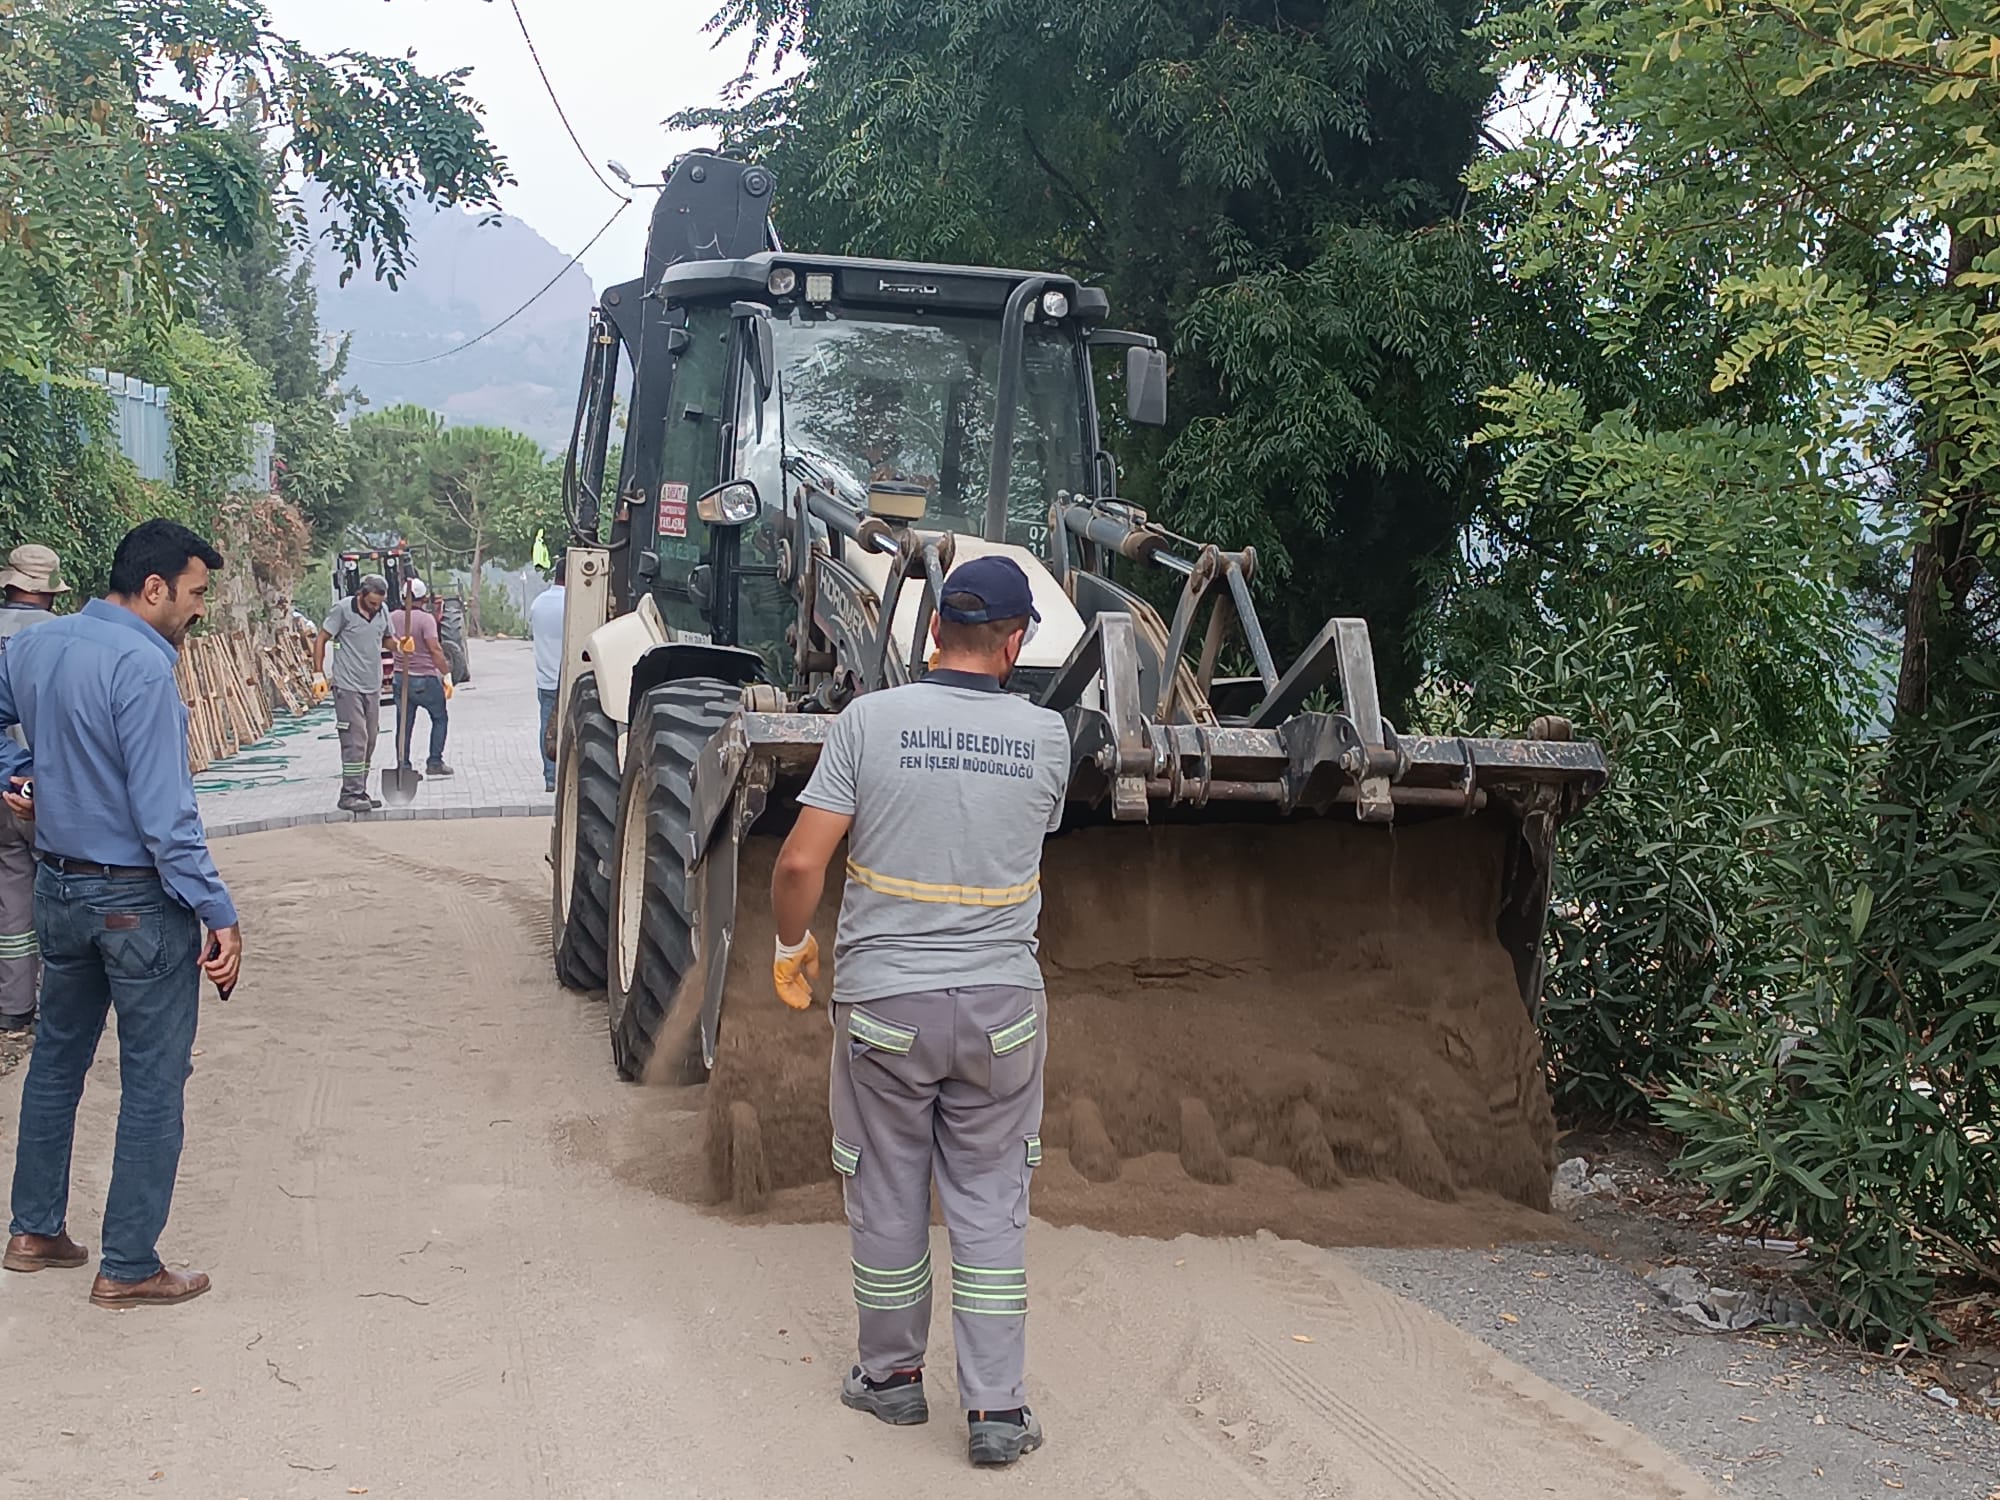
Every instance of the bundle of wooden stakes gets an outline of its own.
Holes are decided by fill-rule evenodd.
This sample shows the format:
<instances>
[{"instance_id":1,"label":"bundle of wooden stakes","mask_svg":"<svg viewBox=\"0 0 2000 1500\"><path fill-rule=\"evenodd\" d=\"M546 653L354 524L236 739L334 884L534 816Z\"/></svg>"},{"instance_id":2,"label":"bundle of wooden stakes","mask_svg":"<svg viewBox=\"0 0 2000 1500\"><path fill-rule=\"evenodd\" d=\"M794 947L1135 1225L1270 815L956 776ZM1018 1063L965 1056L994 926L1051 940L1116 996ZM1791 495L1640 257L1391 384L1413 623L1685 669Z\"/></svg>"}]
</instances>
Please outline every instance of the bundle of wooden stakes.
<instances>
[{"instance_id":1,"label":"bundle of wooden stakes","mask_svg":"<svg viewBox=\"0 0 2000 1500\"><path fill-rule=\"evenodd\" d=\"M308 711L316 705L312 687L314 676L311 648L312 631L302 626L280 625L275 631L273 644L262 647L262 656L272 695L288 712L297 715Z\"/></svg>"},{"instance_id":2,"label":"bundle of wooden stakes","mask_svg":"<svg viewBox=\"0 0 2000 1500\"><path fill-rule=\"evenodd\" d=\"M252 649L247 636L239 632L191 637L183 645L176 673L181 696L189 711L188 751L190 770L197 772L263 738L272 728L271 697L262 661Z\"/></svg>"}]
</instances>

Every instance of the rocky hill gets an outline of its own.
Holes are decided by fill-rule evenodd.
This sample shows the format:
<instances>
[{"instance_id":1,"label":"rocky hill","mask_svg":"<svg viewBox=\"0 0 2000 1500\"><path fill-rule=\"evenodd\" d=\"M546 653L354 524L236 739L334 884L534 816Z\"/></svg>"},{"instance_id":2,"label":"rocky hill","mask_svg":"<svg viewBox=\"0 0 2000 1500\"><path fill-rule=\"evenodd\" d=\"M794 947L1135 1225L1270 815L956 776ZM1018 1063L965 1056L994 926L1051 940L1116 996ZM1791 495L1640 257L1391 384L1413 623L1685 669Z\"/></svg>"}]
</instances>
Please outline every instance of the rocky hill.
<instances>
[{"instance_id":1,"label":"rocky hill","mask_svg":"<svg viewBox=\"0 0 2000 1500\"><path fill-rule=\"evenodd\" d=\"M587 315L595 295L592 282L581 266L562 271L568 257L523 221L506 215L486 222L470 212L438 211L416 229L414 270L396 290L359 273L344 288L338 284L338 264L323 253L314 258L321 324L328 336L354 335L346 384L361 389L371 409L411 401L432 408L454 424L495 423L528 433L552 452L566 444L581 364ZM562 278L527 311L468 351L420 364L401 363L441 354L505 318L560 272Z\"/></svg>"}]
</instances>

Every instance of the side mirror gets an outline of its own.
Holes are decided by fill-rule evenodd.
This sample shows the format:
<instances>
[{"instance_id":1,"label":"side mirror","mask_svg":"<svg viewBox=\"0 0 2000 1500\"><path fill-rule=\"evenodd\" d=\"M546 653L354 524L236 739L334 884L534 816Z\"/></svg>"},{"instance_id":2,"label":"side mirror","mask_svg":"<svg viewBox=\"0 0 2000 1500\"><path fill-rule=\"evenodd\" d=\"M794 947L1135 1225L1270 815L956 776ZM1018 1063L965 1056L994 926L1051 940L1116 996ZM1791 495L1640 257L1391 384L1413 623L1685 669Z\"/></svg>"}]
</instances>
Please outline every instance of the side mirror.
<instances>
[{"instance_id":1,"label":"side mirror","mask_svg":"<svg viewBox=\"0 0 2000 1500\"><path fill-rule=\"evenodd\" d=\"M1152 426L1164 426L1167 420L1167 356L1161 349L1136 346L1128 349L1126 356L1126 401L1128 418L1134 423Z\"/></svg>"},{"instance_id":2,"label":"side mirror","mask_svg":"<svg viewBox=\"0 0 2000 1500\"><path fill-rule=\"evenodd\" d=\"M675 356L683 354L693 344L690 332L684 327L669 328L666 337L666 349L669 354Z\"/></svg>"},{"instance_id":3,"label":"side mirror","mask_svg":"<svg viewBox=\"0 0 2000 1500\"><path fill-rule=\"evenodd\" d=\"M761 497L753 481L746 479L734 479L715 486L696 500L696 513L699 519L712 525L738 526L756 518L761 510Z\"/></svg>"}]
</instances>

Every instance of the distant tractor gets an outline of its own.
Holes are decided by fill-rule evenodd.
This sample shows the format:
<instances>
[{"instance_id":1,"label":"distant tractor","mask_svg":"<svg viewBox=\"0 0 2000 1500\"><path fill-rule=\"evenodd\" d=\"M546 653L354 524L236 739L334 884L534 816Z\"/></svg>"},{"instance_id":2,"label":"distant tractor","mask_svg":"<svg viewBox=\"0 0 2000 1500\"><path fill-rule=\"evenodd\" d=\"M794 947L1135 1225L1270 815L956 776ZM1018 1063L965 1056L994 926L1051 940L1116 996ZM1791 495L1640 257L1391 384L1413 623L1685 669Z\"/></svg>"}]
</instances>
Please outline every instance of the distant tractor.
<instances>
[{"instance_id":1,"label":"distant tractor","mask_svg":"<svg viewBox=\"0 0 2000 1500\"><path fill-rule=\"evenodd\" d=\"M371 573L380 573L390 585L389 604L392 608L416 607L431 613L438 621L440 638L455 683L464 684L470 680L469 652L465 629L464 600L456 594L443 592L444 576L421 568L421 560L407 547L400 544L388 548L344 551L336 556L333 573L335 599L350 598L358 591L359 580ZM392 654L383 652L383 702L391 701L394 666ZM410 596L408 583L421 578L427 586L426 598L417 601Z\"/></svg>"}]
</instances>

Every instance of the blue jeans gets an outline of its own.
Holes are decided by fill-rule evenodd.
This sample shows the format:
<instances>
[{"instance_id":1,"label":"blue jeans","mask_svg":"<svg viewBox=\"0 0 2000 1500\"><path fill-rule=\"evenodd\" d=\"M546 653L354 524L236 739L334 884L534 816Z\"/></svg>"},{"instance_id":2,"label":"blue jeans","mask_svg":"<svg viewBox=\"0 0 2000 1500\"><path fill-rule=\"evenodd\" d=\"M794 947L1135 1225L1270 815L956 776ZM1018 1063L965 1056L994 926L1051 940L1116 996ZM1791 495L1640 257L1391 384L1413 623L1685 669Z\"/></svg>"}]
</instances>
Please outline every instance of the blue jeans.
<instances>
[{"instance_id":1,"label":"blue jeans","mask_svg":"<svg viewBox=\"0 0 2000 1500\"><path fill-rule=\"evenodd\" d=\"M550 721L555 711L558 692L555 688L537 688L539 707L538 747L545 747L548 742L548 732ZM556 762L544 749L542 755L546 790L555 790Z\"/></svg>"},{"instance_id":2,"label":"blue jeans","mask_svg":"<svg viewBox=\"0 0 2000 1500\"><path fill-rule=\"evenodd\" d=\"M409 752L417 709L428 713L430 726L428 763L440 763L443 759L448 727L448 715L442 677L415 676L409 677L407 716L403 704L403 678L399 673L394 684L398 707L397 741L399 767L407 768L412 765Z\"/></svg>"},{"instance_id":3,"label":"blue jeans","mask_svg":"<svg viewBox=\"0 0 2000 1500\"><path fill-rule=\"evenodd\" d=\"M142 1281L162 1269L155 1245L169 1215L183 1139L183 1096L198 1019L200 920L170 896L157 879L118 879L71 875L38 866L34 908L43 964L39 1028L21 1098L10 1234L56 1235L65 1229L77 1106L110 1010L117 1013L121 1095L111 1180L102 1225L102 1273L115 1281Z\"/></svg>"}]
</instances>

